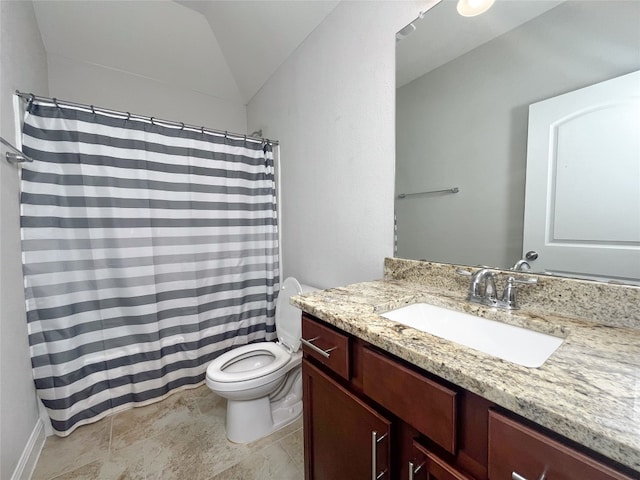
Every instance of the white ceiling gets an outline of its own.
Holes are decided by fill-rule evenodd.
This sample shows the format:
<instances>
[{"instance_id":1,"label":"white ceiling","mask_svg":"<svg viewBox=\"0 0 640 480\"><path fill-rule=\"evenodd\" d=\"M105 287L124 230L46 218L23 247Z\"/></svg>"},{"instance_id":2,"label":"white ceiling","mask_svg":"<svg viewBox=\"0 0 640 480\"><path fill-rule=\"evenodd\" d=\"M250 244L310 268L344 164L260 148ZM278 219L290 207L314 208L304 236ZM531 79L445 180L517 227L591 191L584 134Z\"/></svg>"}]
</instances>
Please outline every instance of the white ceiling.
<instances>
[{"instance_id":1,"label":"white ceiling","mask_svg":"<svg viewBox=\"0 0 640 480\"><path fill-rule=\"evenodd\" d=\"M203 13L207 19L244 98L248 101L285 60L338 4L340 0L306 1L284 1L280 0L256 1L222 1L180 0L181 3Z\"/></svg>"},{"instance_id":2,"label":"white ceiling","mask_svg":"<svg viewBox=\"0 0 640 480\"><path fill-rule=\"evenodd\" d=\"M338 4L339 0L34 0L35 11L46 53L133 74L236 103L246 104L286 59ZM414 22L418 29L398 44L397 61L397 85L402 85L533 18L562 2L555 0L498 0L487 14L471 18L460 17L455 10L455 0L445 0Z\"/></svg>"},{"instance_id":3,"label":"white ceiling","mask_svg":"<svg viewBox=\"0 0 640 480\"><path fill-rule=\"evenodd\" d=\"M83 1L35 0L34 5L37 19L47 53L126 72L233 102L246 104L284 61L338 4L340 0L304 1L252 1L156 0L152 1L134 0Z\"/></svg>"}]
</instances>

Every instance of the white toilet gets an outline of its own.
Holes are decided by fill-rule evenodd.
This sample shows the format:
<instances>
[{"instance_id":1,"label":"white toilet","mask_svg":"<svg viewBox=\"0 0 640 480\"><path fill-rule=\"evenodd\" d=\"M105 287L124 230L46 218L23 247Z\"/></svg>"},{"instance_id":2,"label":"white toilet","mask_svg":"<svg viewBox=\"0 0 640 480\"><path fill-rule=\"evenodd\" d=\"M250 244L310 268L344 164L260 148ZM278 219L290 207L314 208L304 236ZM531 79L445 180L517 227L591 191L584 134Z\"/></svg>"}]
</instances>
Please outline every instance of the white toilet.
<instances>
[{"instance_id":1,"label":"white toilet","mask_svg":"<svg viewBox=\"0 0 640 480\"><path fill-rule=\"evenodd\" d=\"M262 342L245 345L228 351L210 363L206 371L206 384L213 392L227 399L226 432L229 440L236 443L248 443L263 437L296 420L302 414L302 388L301 365L302 353L300 349L301 325L301 311L288 303L291 296L316 290L310 287L301 286L295 278L289 277L283 283L276 304L275 320L278 342Z\"/></svg>"}]
</instances>

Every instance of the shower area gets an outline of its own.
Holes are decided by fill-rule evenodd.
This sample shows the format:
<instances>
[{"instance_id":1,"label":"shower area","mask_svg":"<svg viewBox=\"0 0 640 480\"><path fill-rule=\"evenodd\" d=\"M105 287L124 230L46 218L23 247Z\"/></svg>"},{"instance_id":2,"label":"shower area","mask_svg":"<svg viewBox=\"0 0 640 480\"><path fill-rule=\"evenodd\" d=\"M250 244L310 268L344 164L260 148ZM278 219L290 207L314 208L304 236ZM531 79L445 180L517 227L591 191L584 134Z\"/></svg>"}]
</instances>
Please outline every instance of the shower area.
<instances>
[{"instance_id":1,"label":"shower area","mask_svg":"<svg viewBox=\"0 0 640 480\"><path fill-rule=\"evenodd\" d=\"M159 401L173 392L202 384L208 362L235 346L275 338L274 313L280 282L278 224L274 154L278 142L122 112L17 92L25 107L22 134L21 183L20 202L20 229L30 354L37 394L49 415L54 433L64 437L78 427L122 410Z\"/></svg>"}]
</instances>

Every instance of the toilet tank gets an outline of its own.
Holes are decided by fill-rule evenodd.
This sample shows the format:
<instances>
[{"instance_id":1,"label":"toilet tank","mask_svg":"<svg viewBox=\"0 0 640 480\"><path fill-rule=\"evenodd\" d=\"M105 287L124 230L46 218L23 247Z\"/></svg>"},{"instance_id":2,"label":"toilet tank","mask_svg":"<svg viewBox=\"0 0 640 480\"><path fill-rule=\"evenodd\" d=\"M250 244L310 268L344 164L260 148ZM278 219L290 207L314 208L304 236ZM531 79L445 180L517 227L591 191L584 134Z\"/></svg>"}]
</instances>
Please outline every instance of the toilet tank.
<instances>
[{"instance_id":1,"label":"toilet tank","mask_svg":"<svg viewBox=\"0 0 640 480\"><path fill-rule=\"evenodd\" d=\"M309 293L319 289L306 285L302 285L293 277L288 277L283 281L276 304L275 321L276 327L276 331L279 341L289 348L293 351L298 351L300 347L301 328L301 310L290 304L290 297L304 293Z\"/></svg>"}]
</instances>

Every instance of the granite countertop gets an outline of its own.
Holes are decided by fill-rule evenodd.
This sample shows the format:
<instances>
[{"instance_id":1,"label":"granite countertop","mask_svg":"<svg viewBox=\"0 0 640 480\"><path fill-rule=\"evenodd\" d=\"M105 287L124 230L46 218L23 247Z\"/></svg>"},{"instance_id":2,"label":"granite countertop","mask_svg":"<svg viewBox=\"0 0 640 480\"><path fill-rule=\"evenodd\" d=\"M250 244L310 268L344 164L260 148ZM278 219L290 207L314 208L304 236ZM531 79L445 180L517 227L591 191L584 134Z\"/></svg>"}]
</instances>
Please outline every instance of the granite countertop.
<instances>
[{"instance_id":1,"label":"granite countertop","mask_svg":"<svg viewBox=\"0 0 640 480\"><path fill-rule=\"evenodd\" d=\"M378 280L329 289L292 297L291 303L304 311L415 365L462 387L635 470L640 472L640 330L550 315L531 314L523 310L510 312L468 303L459 294L443 295L426 286L403 280ZM524 367L431 335L386 319L378 314L415 302L423 302L473 314L565 338L558 350L539 368Z\"/></svg>"}]
</instances>

